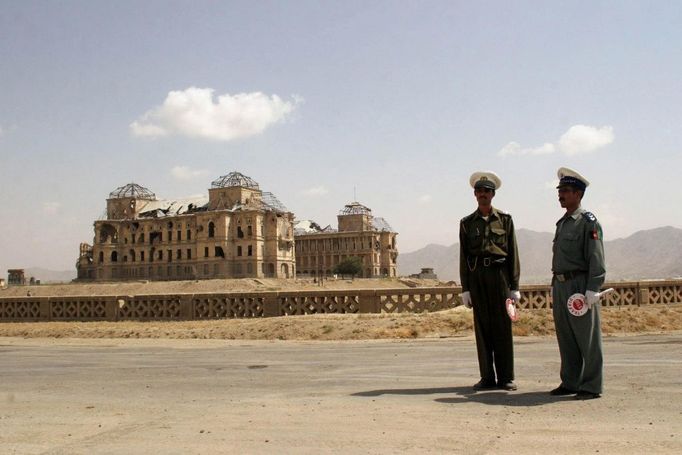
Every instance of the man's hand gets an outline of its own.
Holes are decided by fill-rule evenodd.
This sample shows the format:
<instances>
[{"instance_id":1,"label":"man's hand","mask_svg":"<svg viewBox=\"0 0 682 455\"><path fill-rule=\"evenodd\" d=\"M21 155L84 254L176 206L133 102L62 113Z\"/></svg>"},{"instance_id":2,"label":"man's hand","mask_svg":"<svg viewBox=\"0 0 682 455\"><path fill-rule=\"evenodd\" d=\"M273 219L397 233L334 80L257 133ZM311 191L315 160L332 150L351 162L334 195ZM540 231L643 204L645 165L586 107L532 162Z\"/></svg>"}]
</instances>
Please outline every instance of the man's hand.
<instances>
[{"instance_id":1,"label":"man's hand","mask_svg":"<svg viewBox=\"0 0 682 455\"><path fill-rule=\"evenodd\" d=\"M587 290L585 295L586 299L586 303L588 307L588 309L592 309L593 306L599 303L600 299L600 295L596 292L589 290Z\"/></svg>"},{"instance_id":2,"label":"man's hand","mask_svg":"<svg viewBox=\"0 0 682 455\"><path fill-rule=\"evenodd\" d=\"M472 308L472 303L471 296L469 291L466 291L459 295L462 302L466 308Z\"/></svg>"},{"instance_id":3,"label":"man's hand","mask_svg":"<svg viewBox=\"0 0 682 455\"><path fill-rule=\"evenodd\" d=\"M511 290L509 293L509 299L510 297L513 301L514 299L515 304L519 304L519 303L521 299L521 295L519 290Z\"/></svg>"}]
</instances>

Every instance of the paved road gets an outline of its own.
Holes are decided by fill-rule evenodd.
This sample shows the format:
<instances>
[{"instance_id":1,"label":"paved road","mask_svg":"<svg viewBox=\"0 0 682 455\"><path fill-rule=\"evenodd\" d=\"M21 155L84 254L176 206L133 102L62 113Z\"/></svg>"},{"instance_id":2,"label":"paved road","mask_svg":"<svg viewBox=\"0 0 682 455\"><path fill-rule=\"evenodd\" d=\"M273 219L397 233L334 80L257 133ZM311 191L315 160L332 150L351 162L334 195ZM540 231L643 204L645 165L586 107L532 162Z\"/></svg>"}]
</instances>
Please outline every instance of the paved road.
<instances>
[{"instance_id":1,"label":"paved road","mask_svg":"<svg viewBox=\"0 0 682 455\"><path fill-rule=\"evenodd\" d=\"M558 382L558 352L553 338L516 338L517 392L472 393L470 386L478 380L474 343L471 338L409 341L332 342L246 342L202 340L45 340L0 338L0 453L92 454L99 453L460 453L472 454L591 453L607 454L682 453L682 334L609 338L605 342L606 392L602 399L583 402L546 395Z\"/></svg>"}]
</instances>

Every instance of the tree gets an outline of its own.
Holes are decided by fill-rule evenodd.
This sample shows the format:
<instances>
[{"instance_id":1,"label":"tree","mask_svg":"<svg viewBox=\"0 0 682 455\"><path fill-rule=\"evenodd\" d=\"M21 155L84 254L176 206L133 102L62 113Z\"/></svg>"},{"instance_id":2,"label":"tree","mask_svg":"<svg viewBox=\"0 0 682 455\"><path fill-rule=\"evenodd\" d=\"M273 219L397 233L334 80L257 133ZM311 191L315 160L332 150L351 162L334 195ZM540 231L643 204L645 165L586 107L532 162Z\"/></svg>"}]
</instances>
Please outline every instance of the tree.
<instances>
[{"instance_id":1,"label":"tree","mask_svg":"<svg viewBox=\"0 0 682 455\"><path fill-rule=\"evenodd\" d=\"M345 275L350 275L353 277L357 274L361 272L362 268L362 260L358 257L353 256L342 260L333 268L333 273L341 275L342 277Z\"/></svg>"}]
</instances>

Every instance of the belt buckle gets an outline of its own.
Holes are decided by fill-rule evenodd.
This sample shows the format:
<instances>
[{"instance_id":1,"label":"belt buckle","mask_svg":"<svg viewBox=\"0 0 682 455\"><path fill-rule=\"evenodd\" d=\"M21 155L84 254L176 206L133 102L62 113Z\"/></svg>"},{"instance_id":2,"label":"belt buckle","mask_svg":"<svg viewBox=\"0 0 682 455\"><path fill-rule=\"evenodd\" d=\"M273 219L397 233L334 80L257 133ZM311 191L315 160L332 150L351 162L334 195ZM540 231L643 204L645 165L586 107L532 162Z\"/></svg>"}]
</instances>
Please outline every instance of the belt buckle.
<instances>
[{"instance_id":1,"label":"belt buckle","mask_svg":"<svg viewBox=\"0 0 682 455\"><path fill-rule=\"evenodd\" d=\"M483 264L485 267L489 267L491 264L491 258L489 257L484 257L483 260Z\"/></svg>"},{"instance_id":2,"label":"belt buckle","mask_svg":"<svg viewBox=\"0 0 682 455\"><path fill-rule=\"evenodd\" d=\"M557 274L556 277L559 282L565 282L566 280L566 278L564 274Z\"/></svg>"}]
</instances>

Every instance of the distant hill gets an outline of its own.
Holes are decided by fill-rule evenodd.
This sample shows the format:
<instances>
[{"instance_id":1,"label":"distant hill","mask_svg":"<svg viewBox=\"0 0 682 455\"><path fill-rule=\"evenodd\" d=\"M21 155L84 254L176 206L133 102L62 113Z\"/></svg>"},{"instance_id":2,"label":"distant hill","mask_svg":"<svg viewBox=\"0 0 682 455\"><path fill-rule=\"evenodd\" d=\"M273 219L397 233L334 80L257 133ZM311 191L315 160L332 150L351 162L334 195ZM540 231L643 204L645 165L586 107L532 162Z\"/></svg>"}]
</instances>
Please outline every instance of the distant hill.
<instances>
[{"instance_id":1,"label":"distant hill","mask_svg":"<svg viewBox=\"0 0 682 455\"><path fill-rule=\"evenodd\" d=\"M27 284L30 277L34 277L36 280L40 280L43 283L48 283L69 282L76 278L77 274L75 269L72 271L55 271L37 267L33 267L25 269L25 273Z\"/></svg>"},{"instance_id":2,"label":"distant hill","mask_svg":"<svg viewBox=\"0 0 682 455\"><path fill-rule=\"evenodd\" d=\"M611 281L682 277L682 229L671 227L663 227L638 232L626 238L605 242L605 251L607 262L607 280ZM551 262L553 234L537 232L525 229L517 229L517 241L519 245L521 264L521 284L548 283L551 278ZM408 253L401 253L398 257L398 275L407 275L419 272L422 267L433 267L440 280L447 281L454 280L459 282L459 243L448 246L431 244L419 250Z\"/></svg>"}]
</instances>

